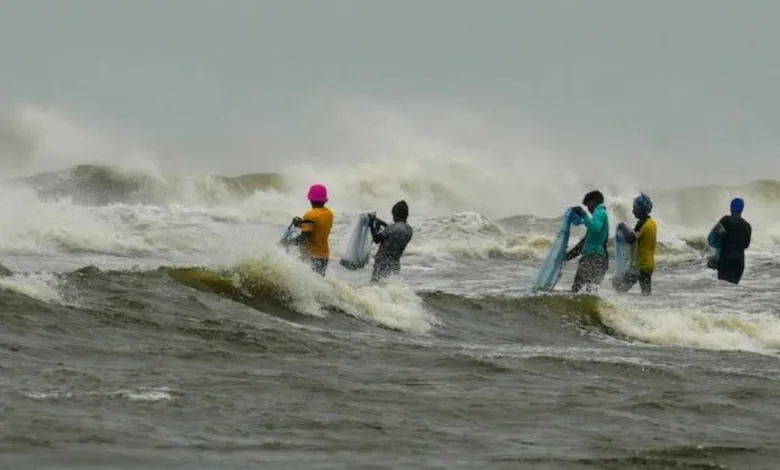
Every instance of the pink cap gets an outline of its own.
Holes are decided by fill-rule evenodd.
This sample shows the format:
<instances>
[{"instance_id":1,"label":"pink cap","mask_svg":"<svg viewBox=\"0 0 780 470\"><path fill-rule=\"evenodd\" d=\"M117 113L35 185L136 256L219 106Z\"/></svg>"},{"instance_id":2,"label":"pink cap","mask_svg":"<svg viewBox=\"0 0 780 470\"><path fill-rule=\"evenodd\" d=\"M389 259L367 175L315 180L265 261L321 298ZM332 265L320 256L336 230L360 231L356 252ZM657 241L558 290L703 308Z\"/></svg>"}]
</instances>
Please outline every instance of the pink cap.
<instances>
[{"instance_id":1,"label":"pink cap","mask_svg":"<svg viewBox=\"0 0 780 470\"><path fill-rule=\"evenodd\" d=\"M317 203L326 203L328 200L327 189L324 185L320 184L313 184L309 189L307 198L310 202Z\"/></svg>"}]
</instances>

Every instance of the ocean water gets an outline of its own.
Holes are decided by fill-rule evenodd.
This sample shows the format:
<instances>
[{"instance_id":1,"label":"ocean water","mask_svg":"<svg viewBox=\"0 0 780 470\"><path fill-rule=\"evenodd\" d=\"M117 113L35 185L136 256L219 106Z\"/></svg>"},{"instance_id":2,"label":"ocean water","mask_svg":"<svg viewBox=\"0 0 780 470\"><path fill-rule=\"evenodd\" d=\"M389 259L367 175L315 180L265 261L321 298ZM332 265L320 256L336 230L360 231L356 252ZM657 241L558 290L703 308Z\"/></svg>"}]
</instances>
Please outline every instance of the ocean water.
<instances>
[{"instance_id":1,"label":"ocean water","mask_svg":"<svg viewBox=\"0 0 780 470\"><path fill-rule=\"evenodd\" d=\"M778 390L780 323L778 315L780 182L768 180L731 187L717 185L660 189L625 186L604 187L612 225L630 218L630 200L642 189L653 197L660 236L652 297L614 293L607 281L596 295L568 295L575 265L569 263L556 293L535 296L528 288L566 206L577 204L590 184L532 175L525 177L530 205L508 196L517 178L476 159L456 158L447 152L418 152L412 156L338 166L292 165L279 171L236 176L169 174L144 165L83 164L8 178L0 187L0 250L6 271L0 279L0 378L1 388L0 462L3 468L68 469L420 468L649 469L776 469L780 394ZM337 263L358 213L370 209L387 219L391 205L401 197L409 202L415 234L404 258L402 278L381 286L369 285L370 270L346 271ZM313 181L328 184L336 217L329 274L324 280L275 244L291 218L306 210L305 189ZM743 281L738 287L717 282L705 262L704 236L736 194L745 198L754 233ZM67 147L59 134L51 131L37 142L46 151ZM6 135L5 149L21 145ZM572 244L583 234L577 227Z\"/></svg>"}]
</instances>

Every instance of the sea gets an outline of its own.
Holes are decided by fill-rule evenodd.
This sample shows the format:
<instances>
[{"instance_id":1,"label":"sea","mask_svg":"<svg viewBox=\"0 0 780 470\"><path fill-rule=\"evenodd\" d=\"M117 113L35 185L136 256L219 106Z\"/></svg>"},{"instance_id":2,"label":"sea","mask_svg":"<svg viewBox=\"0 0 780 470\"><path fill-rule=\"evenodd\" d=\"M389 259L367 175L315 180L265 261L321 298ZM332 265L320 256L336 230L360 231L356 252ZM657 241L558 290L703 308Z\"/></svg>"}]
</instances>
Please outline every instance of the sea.
<instances>
[{"instance_id":1,"label":"sea","mask_svg":"<svg viewBox=\"0 0 780 470\"><path fill-rule=\"evenodd\" d=\"M0 186L0 385L0 467L7 469L565 469L778 469L780 416L780 319L778 315L780 182L773 180L660 188L632 185L603 187L536 176L541 182L521 198L511 198L513 176L489 171L478 160L419 155L407 160L391 154L384 160L344 164L293 164L280 170L233 175L177 173L91 161L5 178ZM620 220L632 225L631 200L642 190L652 197L659 235L652 296L615 293L607 280L596 293L569 294L575 263L569 262L554 293L533 293L530 287L567 207L577 205L590 188L604 191L612 229ZM401 277L384 284L369 284L370 268L349 272L338 264L359 213L370 210L389 220L391 205L402 198L409 203L414 236L403 258ZM277 243L291 219L307 210L306 190L311 183L327 184L335 217L328 274L323 279ZM721 283L706 265L706 234L736 196L744 197L753 235L741 284ZM582 228L573 228L571 245L583 235Z\"/></svg>"}]
</instances>

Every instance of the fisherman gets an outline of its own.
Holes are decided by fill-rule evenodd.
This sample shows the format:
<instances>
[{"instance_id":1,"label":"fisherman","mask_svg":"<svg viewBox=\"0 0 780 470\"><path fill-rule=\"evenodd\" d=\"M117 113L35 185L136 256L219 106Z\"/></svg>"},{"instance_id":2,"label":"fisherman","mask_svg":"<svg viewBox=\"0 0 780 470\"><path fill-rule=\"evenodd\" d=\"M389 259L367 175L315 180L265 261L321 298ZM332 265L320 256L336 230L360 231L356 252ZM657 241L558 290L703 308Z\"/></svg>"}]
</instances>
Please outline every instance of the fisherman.
<instances>
[{"instance_id":1,"label":"fisherman","mask_svg":"<svg viewBox=\"0 0 780 470\"><path fill-rule=\"evenodd\" d=\"M583 199L582 204L586 206L590 215L579 206L575 206L571 209L580 217L587 230L585 237L571 250L567 253L565 258L567 262L581 255L572 287L572 292L578 292L586 285L589 292L597 290L606 274L609 264L606 244L608 239L609 231L609 221L603 195L600 191L594 190L586 194Z\"/></svg>"},{"instance_id":2,"label":"fisherman","mask_svg":"<svg viewBox=\"0 0 780 470\"><path fill-rule=\"evenodd\" d=\"M413 235L413 229L407 222L409 211L407 203L403 199L394 205L391 210L393 220L393 224L388 224L380 219L376 218L375 214L370 214L370 228L373 241L379 245L375 258L371 281L374 283L393 275L399 275L401 266L400 259Z\"/></svg>"},{"instance_id":3,"label":"fisherman","mask_svg":"<svg viewBox=\"0 0 780 470\"><path fill-rule=\"evenodd\" d=\"M745 251L751 245L752 227L742 216L745 204L742 198L734 198L730 204L730 214L721 218L714 230L720 242L720 248L716 266L719 280L723 280L733 284L739 284L745 268Z\"/></svg>"},{"instance_id":4,"label":"fisherman","mask_svg":"<svg viewBox=\"0 0 780 470\"><path fill-rule=\"evenodd\" d=\"M631 246L631 268L620 278L613 279L613 288L619 292L628 292L638 281L643 295L650 295L652 290L652 277L655 266L655 255L657 243L657 225L650 215L653 205L651 198L642 193L633 200L633 214L638 220L632 232L624 223L619 224L618 229L623 237L623 241Z\"/></svg>"},{"instance_id":5,"label":"fisherman","mask_svg":"<svg viewBox=\"0 0 780 470\"><path fill-rule=\"evenodd\" d=\"M294 218L292 224L301 229L301 234L286 244L300 246L302 258L308 261L314 271L322 276L326 274L329 261L329 240L334 218L333 211L324 205L328 202L327 188L321 184L314 184L309 188L308 197L312 208L304 214L303 218Z\"/></svg>"}]
</instances>

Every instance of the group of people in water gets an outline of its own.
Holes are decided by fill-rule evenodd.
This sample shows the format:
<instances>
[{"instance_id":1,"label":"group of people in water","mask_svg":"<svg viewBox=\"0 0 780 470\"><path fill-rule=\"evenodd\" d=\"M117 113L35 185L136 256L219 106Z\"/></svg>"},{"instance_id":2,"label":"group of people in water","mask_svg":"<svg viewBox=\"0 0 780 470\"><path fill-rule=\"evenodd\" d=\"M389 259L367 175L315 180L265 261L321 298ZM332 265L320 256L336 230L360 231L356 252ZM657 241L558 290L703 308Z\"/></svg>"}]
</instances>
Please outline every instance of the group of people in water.
<instances>
[{"instance_id":1,"label":"group of people in water","mask_svg":"<svg viewBox=\"0 0 780 470\"><path fill-rule=\"evenodd\" d=\"M587 208L587 212L580 206L573 207L572 211L580 217L587 230L584 238L565 254L566 262L580 256L571 291L578 292L584 287L589 291L595 290L601 285L609 267L609 257L607 249L609 234L609 220L602 192L592 191L585 195L581 204ZM612 278L613 288L619 292L627 292L638 282L643 295L650 295L652 291L652 279L655 268L655 256L657 244L657 226L651 215L653 204L650 197L642 193L633 200L632 212L637 221L632 231L624 222L617 226L618 235L622 242L630 245L630 268L620 277ZM734 284L739 284L745 269L745 252L750 246L752 231L751 225L742 217L745 204L742 198L734 198L730 204L730 214L722 217L712 230L708 239L716 248L716 254L708 260L708 267L717 270L718 279Z\"/></svg>"},{"instance_id":2,"label":"group of people in water","mask_svg":"<svg viewBox=\"0 0 780 470\"><path fill-rule=\"evenodd\" d=\"M286 243L300 248L302 258L308 261L314 271L323 276L326 274L329 262L329 240L334 218L333 212L325 205L328 201L327 188L321 184L315 184L310 187L307 197L312 207L301 218L297 217L293 219L293 225L301 229L301 234ZM409 215L409 206L402 200L394 204L391 210L393 223L389 224L376 216L373 212L369 214L369 226L373 242L379 245L375 258L371 282L377 282L400 273L401 265L400 260L413 235L413 229L407 222Z\"/></svg>"},{"instance_id":3,"label":"group of people in water","mask_svg":"<svg viewBox=\"0 0 780 470\"><path fill-rule=\"evenodd\" d=\"M580 257L571 290L576 293L583 289L593 291L599 288L609 268L609 256L607 248L609 236L609 218L602 192L595 190L587 193L582 200L582 206L573 206L572 211L580 217L587 231L582 240L566 253L566 262ZM622 242L630 246L630 267L621 277L612 279L613 288L619 292L627 292L638 283L643 295L651 295L657 243L657 225L651 215L654 206L650 197L642 193L633 200L632 212L637 221L633 229L621 222L616 229ZM745 204L741 198L734 198L730 205L730 214L722 217L712 230L710 238L716 241L717 249L708 266L717 271L718 279L735 284L740 283L745 267L745 251L751 245L752 227L742 216ZM324 276L327 272L330 254L329 239L335 214L326 206L328 199L327 188L321 184L314 184L309 188L308 197L311 207L301 218L294 218L292 224L301 229L301 234L286 243L300 248L301 255L319 275ZM409 208L405 200L400 200L391 209L393 223L389 224L369 213L369 225L373 242L379 245L375 258L371 281L377 282L400 273L402 256L413 235L413 228L408 224Z\"/></svg>"},{"instance_id":4,"label":"group of people in water","mask_svg":"<svg viewBox=\"0 0 780 470\"><path fill-rule=\"evenodd\" d=\"M609 268L609 259L607 246L609 235L609 218L604 202L603 194L599 191L591 191L585 195L582 204L587 208L587 212L579 206L573 207L573 212L579 216L587 230L585 236L574 248L567 252L565 259L569 261L580 256L572 287L572 292L578 292L584 287L590 291L597 289L601 284ZM641 194L633 200L633 214L638 221L632 231L623 222L617 226L624 242L630 245L631 268L620 278L613 278L613 288L619 292L628 292L638 281L643 295L649 295L652 290L652 277L655 267L655 254L657 243L657 225L650 215L653 205L649 196Z\"/></svg>"}]
</instances>

